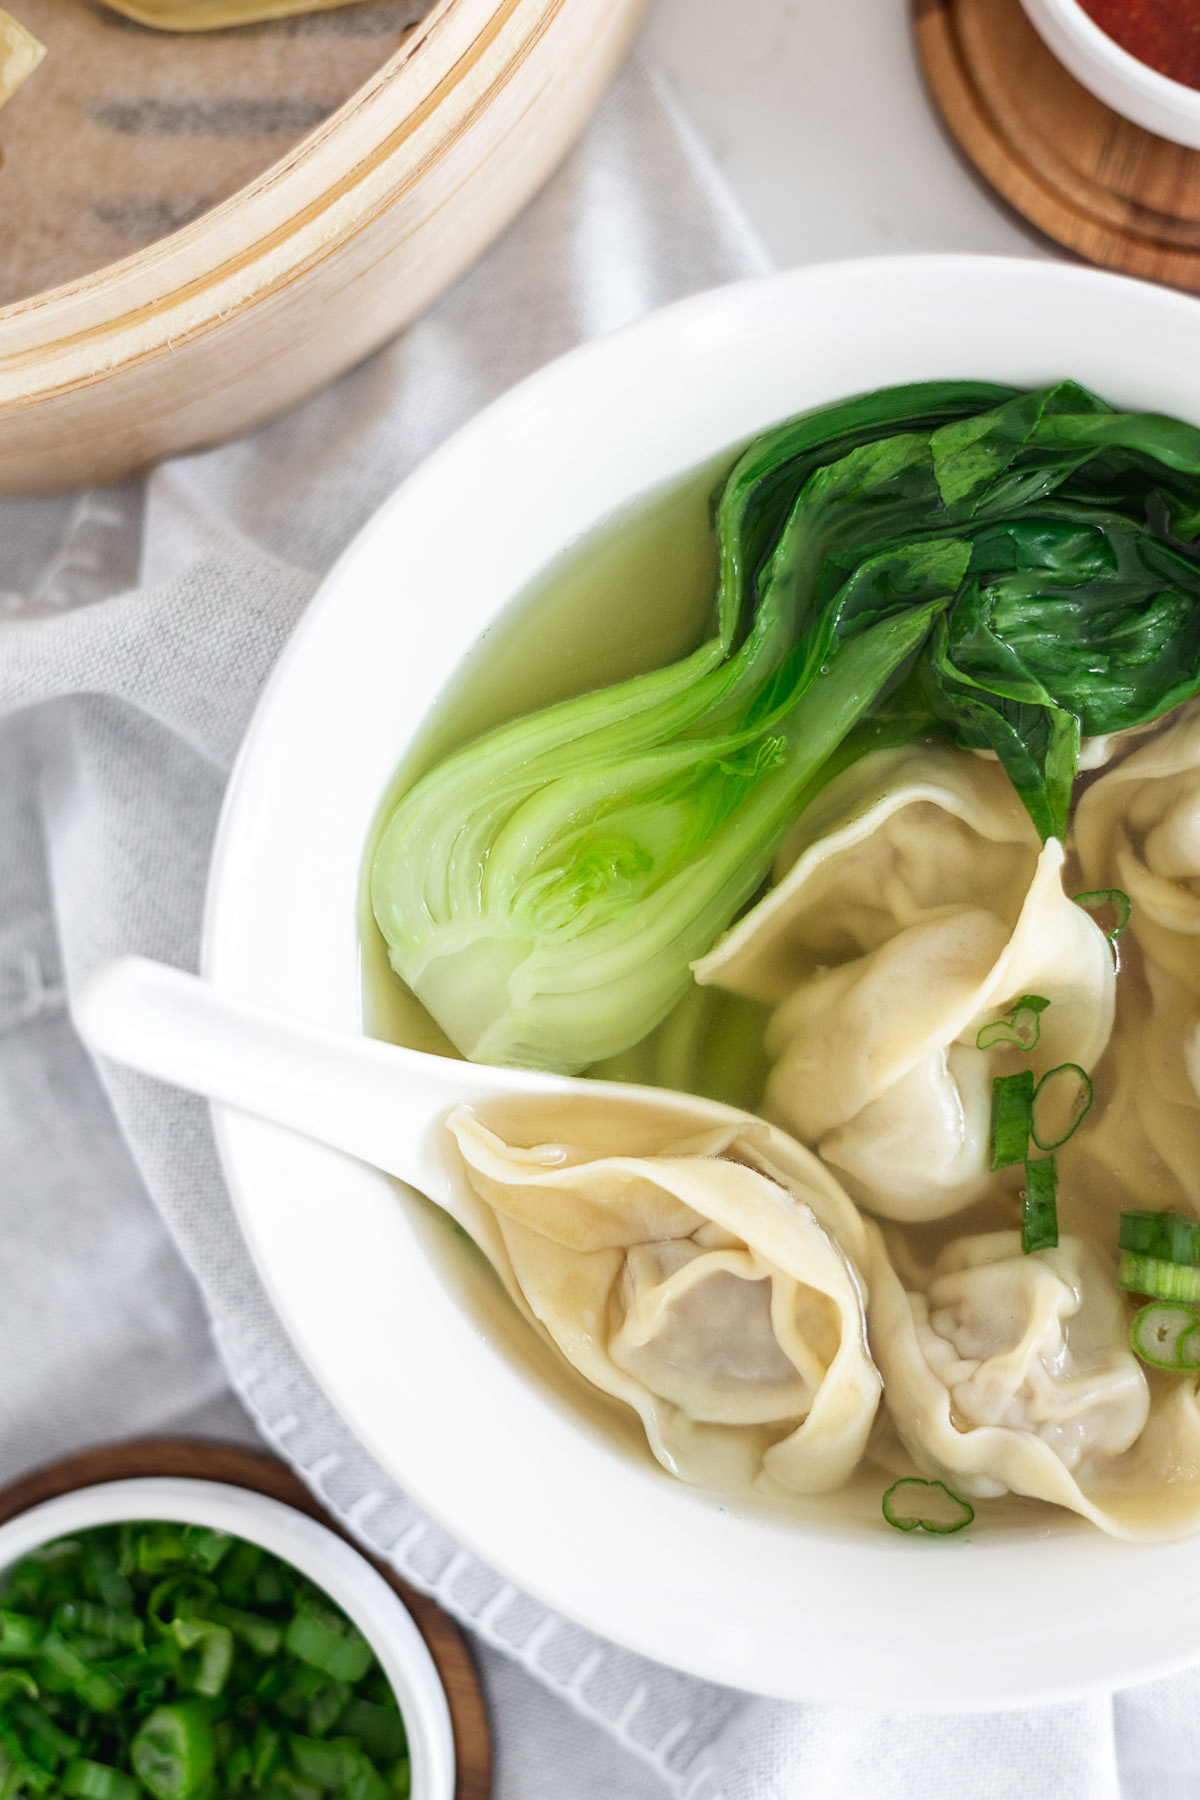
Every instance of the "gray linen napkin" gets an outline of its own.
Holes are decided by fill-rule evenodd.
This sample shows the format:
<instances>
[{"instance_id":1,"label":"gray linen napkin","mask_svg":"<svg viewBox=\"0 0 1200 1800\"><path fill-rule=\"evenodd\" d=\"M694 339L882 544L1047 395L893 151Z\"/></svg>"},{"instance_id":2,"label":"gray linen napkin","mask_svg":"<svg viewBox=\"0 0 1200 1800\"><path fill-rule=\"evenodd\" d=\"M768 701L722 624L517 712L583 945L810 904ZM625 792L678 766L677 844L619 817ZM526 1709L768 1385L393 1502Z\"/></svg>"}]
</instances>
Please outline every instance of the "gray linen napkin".
<instances>
[{"instance_id":1,"label":"gray linen napkin","mask_svg":"<svg viewBox=\"0 0 1200 1800\"><path fill-rule=\"evenodd\" d=\"M333 1414L276 1323L230 1216L203 1106L115 1068L94 1068L73 1037L63 1003L72 982L106 956L132 949L194 967L205 869L224 782L258 690L322 572L393 486L459 422L548 357L682 294L760 268L762 256L658 82L636 62L624 73L571 162L489 256L406 336L323 394L251 437L100 494L0 503L0 1479L76 1445L149 1430L264 1436L360 1536L471 1628L492 1701L501 1800L736 1799L848 1794L859 1800L1004 1800L1015 1791L1062 1800L1172 1799L1171 1777L1200 1735L1200 1686L1190 1677L1108 1703L981 1719L899 1719L761 1702L689 1679L606 1644L516 1591L457 1545L374 1465ZM1128 1778L1120 1787L1114 1721Z\"/></svg>"}]
</instances>

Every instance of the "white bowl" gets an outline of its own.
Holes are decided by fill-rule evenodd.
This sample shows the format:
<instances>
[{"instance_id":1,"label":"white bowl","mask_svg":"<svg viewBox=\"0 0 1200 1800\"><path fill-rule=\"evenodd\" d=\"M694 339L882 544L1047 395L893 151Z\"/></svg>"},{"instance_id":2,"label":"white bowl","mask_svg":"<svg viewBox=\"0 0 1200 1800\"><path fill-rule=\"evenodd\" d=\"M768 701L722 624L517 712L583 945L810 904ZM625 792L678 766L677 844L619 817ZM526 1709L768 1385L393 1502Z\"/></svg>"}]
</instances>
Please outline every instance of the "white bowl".
<instances>
[{"instance_id":1,"label":"white bowl","mask_svg":"<svg viewBox=\"0 0 1200 1800\"><path fill-rule=\"evenodd\" d=\"M261 1122L219 1109L216 1129L237 1213L271 1295L301 1354L347 1422L385 1468L461 1540L509 1578L577 1620L652 1657L714 1679L784 1696L915 1709L1001 1707L1053 1699L1147 1676L1200 1657L1200 1541L1169 1548L1121 1546L1066 1515L1041 1514L1037 1534L999 1528L915 1543L828 1503L783 1512L723 1502L682 1485L587 1416L509 1326L511 1308L429 1220L428 1209L372 1170ZM203 963L218 985L347 1029L361 1030L358 900L364 850L382 794L423 716L480 635L556 553L615 510L783 416L859 391L917 378L966 376L1037 385L1071 374L1118 403L1200 417L1200 306L1184 296L1071 266L932 256L798 270L700 296L569 355L510 392L439 450L377 514L323 585L262 697L232 783L211 872Z\"/></svg>"},{"instance_id":2,"label":"white bowl","mask_svg":"<svg viewBox=\"0 0 1200 1800\"><path fill-rule=\"evenodd\" d=\"M1112 109L1150 132L1192 148L1200 148L1200 91L1161 74L1130 54L1103 31L1075 0L1021 0L1024 10L1047 46L1075 78Z\"/></svg>"},{"instance_id":3,"label":"white bowl","mask_svg":"<svg viewBox=\"0 0 1200 1800\"><path fill-rule=\"evenodd\" d=\"M313 1519L276 1500L235 1485L183 1478L149 1477L113 1481L76 1490L27 1510L0 1526L0 1571L11 1566L40 1545L91 1528L135 1519L197 1524L228 1532L258 1544L296 1567L329 1595L369 1641L395 1693L409 1738L413 1800L454 1800L455 1748L447 1702L434 1662L417 1627L394 1590L350 1544Z\"/></svg>"}]
</instances>

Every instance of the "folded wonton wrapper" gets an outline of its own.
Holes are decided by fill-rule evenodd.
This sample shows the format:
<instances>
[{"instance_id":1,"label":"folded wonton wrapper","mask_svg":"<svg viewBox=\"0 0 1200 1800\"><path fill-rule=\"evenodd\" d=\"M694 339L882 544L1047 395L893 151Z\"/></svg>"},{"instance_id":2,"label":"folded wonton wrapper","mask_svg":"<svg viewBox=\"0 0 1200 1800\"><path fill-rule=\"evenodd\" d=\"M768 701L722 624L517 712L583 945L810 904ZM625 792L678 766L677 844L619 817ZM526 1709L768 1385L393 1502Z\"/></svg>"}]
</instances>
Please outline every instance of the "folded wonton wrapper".
<instances>
[{"instance_id":1,"label":"folded wonton wrapper","mask_svg":"<svg viewBox=\"0 0 1200 1800\"><path fill-rule=\"evenodd\" d=\"M1093 783L1080 800L1075 819L1076 840L1086 886L1091 889L1119 888L1128 894L1131 904L1129 931L1148 955L1200 998L1200 706L1188 705L1168 727Z\"/></svg>"},{"instance_id":2,"label":"folded wonton wrapper","mask_svg":"<svg viewBox=\"0 0 1200 1800\"><path fill-rule=\"evenodd\" d=\"M870 1333L884 1381L889 1415L905 1448L924 1475L944 1479L955 1491L979 1498L1011 1493L1042 1499L1078 1512L1114 1536L1150 1540L1180 1537L1200 1527L1200 1418L1195 1379L1144 1370L1128 1346L1129 1305L1116 1288L1113 1263L1083 1238L1064 1237L1055 1249L1022 1255L1019 1232L999 1232L953 1240L926 1271L911 1270L903 1282L885 1252L882 1235L870 1226L876 1253L870 1269Z\"/></svg>"},{"instance_id":3,"label":"folded wonton wrapper","mask_svg":"<svg viewBox=\"0 0 1200 1800\"><path fill-rule=\"evenodd\" d=\"M45 54L45 48L18 21L5 11L0 11L0 107L10 98L39 64Z\"/></svg>"},{"instance_id":4,"label":"folded wonton wrapper","mask_svg":"<svg viewBox=\"0 0 1200 1800\"><path fill-rule=\"evenodd\" d=\"M1078 772L1084 773L1107 767L1134 747L1140 739L1159 729L1160 719L1154 719L1145 723L1114 732L1082 739L1078 761Z\"/></svg>"},{"instance_id":5,"label":"folded wonton wrapper","mask_svg":"<svg viewBox=\"0 0 1200 1800\"><path fill-rule=\"evenodd\" d=\"M983 1194L994 1181L988 1166L992 1084L996 1075L1031 1066L1039 1074L1067 1061L1091 1070L1109 1040L1114 1010L1114 966L1110 948L1097 924L1062 892L1063 849L1054 840L1042 847L1001 766L948 746L919 746L871 755L834 781L803 816L771 891L695 968L697 979L776 1004L766 1043L772 1063L765 1108L843 1174L854 1196L883 1216L916 1222L950 1215ZM1003 1016L1026 993L1046 998L1035 1057L1009 1047L977 1048L979 1028Z\"/></svg>"},{"instance_id":6,"label":"folded wonton wrapper","mask_svg":"<svg viewBox=\"0 0 1200 1800\"><path fill-rule=\"evenodd\" d=\"M481 1212L478 1234L519 1306L580 1376L638 1413L657 1460L687 1481L711 1488L804 1494L839 1488L860 1461L877 1408L881 1382L866 1345L862 1259L866 1251L865 1226L835 1181L806 1151L766 1125L719 1107L712 1130L682 1138L664 1096L665 1129L647 1129L644 1113L597 1101L580 1101L578 1129L556 1119L557 1141L521 1147L489 1131L470 1108L458 1108L448 1120Z\"/></svg>"},{"instance_id":7,"label":"folded wonton wrapper","mask_svg":"<svg viewBox=\"0 0 1200 1800\"><path fill-rule=\"evenodd\" d=\"M1103 1100L1059 1153L1060 1212L1066 1211L1072 1223L1110 1242L1124 1209L1200 1212L1200 1000L1165 968L1147 959L1135 987L1133 970L1123 973L1118 1022L1102 1068Z\"/></svg>"},{"instance_id":8,"label":"folded wonton wrapper","mask_svg":"<svg viewBox=\"0 0 1200 1800\"><path fill-rule=\"evenodd\" d=\"M189 32L243 25L320 11L354 3L356 0L100 0L109 8L141 24L159 29Z\"/></svg>"},{"instance_id":9,"label":"folded wonton wrapper","mask_svg":"<svg viewBox=\"0 0 1200 1800\"><path fill-rule=\"evenodd\" d=\"M1128 1207L1200 1211L1200 707L1189 705L1156 737L1126 757L1085 792L1076 813L1076 835L1084 879L1091 889L1121 888L1129 897L1132 911L1120 948L1135 946L1122 974L1118 1023L1105 1064L1106 1102L1075 1136L1061 1159L1072 1171L1072 1185L1111 1216Z\"/></svg>"}]
</instances>

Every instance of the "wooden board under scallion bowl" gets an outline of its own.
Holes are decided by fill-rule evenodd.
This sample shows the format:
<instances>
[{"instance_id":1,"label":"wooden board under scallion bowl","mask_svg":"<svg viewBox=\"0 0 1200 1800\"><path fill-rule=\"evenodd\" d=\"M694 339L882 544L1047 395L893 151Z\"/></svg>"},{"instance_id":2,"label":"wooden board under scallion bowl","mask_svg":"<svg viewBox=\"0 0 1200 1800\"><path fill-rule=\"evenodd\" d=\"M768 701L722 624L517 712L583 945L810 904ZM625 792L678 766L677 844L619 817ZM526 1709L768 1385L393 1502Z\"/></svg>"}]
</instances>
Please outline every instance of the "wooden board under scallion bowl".
<instances>
[{"instance_id":1,"label":"wooden board under scallion bowl","mask_svg":"<svg viewBox=\"0 0 1200 1800\"><path fill-rule=\"evenodd\" d=\"M340 373L400 330L480 254L538 188L575 139L626 51L646 0L363 0L336 11L194 36L152 32L84 0L22 0L21 18L48 46L45 60L0 115L0 492L32 492L117 479L159 457L224 439L273 415Z\"/></svg>"}]
</instances>

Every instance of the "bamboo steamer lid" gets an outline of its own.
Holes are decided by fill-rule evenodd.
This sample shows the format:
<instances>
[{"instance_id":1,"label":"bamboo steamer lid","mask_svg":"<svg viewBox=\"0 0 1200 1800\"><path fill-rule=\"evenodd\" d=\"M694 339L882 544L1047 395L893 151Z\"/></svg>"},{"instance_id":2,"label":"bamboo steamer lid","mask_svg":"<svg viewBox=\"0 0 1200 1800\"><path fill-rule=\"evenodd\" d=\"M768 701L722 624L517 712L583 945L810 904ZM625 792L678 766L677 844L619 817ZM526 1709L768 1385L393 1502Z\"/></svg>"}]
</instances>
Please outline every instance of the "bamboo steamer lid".
<instances>
[{"instance_id":1,"label":"bamboo steamer lid","mask_svg":"<svg viewBox=\"0 0 1200 1800\"><path fill-rule=\"evenodd\" d=\"M245 185L132 254L91 267L107 246L92 222L130 226L111 195L99 206L93 189L66 246L85 270L61 280L62 236L16 254L17 226L0 238L0 280L19 290L48 265L60 285L16 297L0 309L0 492L30 492L114 480L159 457L218 441L256 425L338 375L408 323L481 253L543 182L578 134L628 47L647 0L439 0L408 30L422 0L368 0L367 6L312 17L358 21L334 39L295 26L273 53L277 64L318 83L278 114L296 138L280 156L278 141L247 142L227 83L246 78L247 30L188 40L126 28L106 91L52 119L55 172L66 155L66 179L81 187L104 162L99 137L89 151L87 132L131 117L130 76L145 45L161 71L168 50L191 56L184 113L216 98L217 118L235 122L209 138L204 182ZM0 116L0 216L38 190L33 155L22 156L22 133L33 131L37 82L53 65L50 57ZM305 135L305 104L324 109L338 80L354 90ZM65 0L26 0L21 14L36 33L38 9L58 12ZM113 30L86 6L79 28ZM76 66L103 74L102 59L93 55ZM162 158L181 154L167 131ZM154 209L133 225L154 230ZM391 53L377 61L390 30Z\"/></svg>"}]
</instances>

